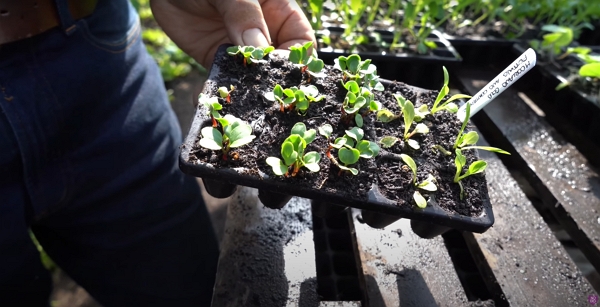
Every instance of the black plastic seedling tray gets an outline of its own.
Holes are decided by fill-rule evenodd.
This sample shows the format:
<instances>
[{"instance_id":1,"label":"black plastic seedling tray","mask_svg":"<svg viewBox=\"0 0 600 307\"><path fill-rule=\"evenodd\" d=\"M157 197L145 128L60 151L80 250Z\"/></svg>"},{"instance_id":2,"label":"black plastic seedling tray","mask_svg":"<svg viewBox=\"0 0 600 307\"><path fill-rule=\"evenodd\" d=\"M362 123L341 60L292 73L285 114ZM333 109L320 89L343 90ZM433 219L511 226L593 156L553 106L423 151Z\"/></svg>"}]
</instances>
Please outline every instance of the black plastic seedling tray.
<instances>
[{"instance_id":1,"label":"black plastic seedling tray","mask_svg":"<svg viewBox=\"0 0 600 307\"><path fill-rule=\"evenodd\" d=\"M386 79L399 81L426 89L439 89L444 81L441 74L435 72L441 71L443 65L450 69L458 66L462 60L461 56L447 39L443 37L442 33L436 30L431 33L429 39L434 42L437 46L431 53L422 55L404 52L396 53L367 51L363 52L352 52L360 55L362 59L369 58L378 68L378 72L381 77ZM348 50L336 49L329 47L318 48L319 57L327 64L333 65L335 59L341 55L347 56L352 53ZM325 31L321 31L319 35L339 35L343 32L343 28L337 27L328 27ZM394 33L386 30L373 30L381 35L382 40L391 43L393 39Z\"/></svg>"},{"instance_id":2,"label":"black plastic seedling tray","mask_svg":"<svg viewBox=\"0 0 600 307\"><path fill-rule=\"evenodd\" d=\"M480 65L487 66L491 64L501 67L508 66L514 59L512 52L512 46L519 40L512 40L500 38L488 37L464 37L452 36L443 32L443 37L449 41L450 43L462 57L464 65Z\"/></svg>"},{"instance_id":3,"label":"black plastic seedling tray","mask_svg":"<svg viewBox=\"0 0 600 307\"><path fill-rule=\"evenodd\" d=\"M432 230L440 233L449 228L481 233L487 230L495 222L487 190L481 196L483 200L483 207L480 215L476 217L464 216L444 210L433 201L424 209L420 209L414 206L398 206L396 201L383 196L376 184L372 185L365 198L359 199L314 188L308 188L296 185L292 182L277 180L274 175L261 172L250 172L246 169L240 168L217 168L212 164L193 159L195 145L198 141L201 128L211 125L211 120L203 106L199 104L189 132L181 148L180 161L180 169L185 173L202 178L209 194L215 197L224 198L233 194L237 185L258 188L260 201L269 208L282 208L292 196L296 196L310 199L322 206L333 205L332 211L341 211L345 207L351 207L363 209L363 217L369 225L376 227L382 227L399 218L407 218L416 223L421 220L426 225L433 225ZM220 69L217 65L213 65L203 89L203 93L208 93L209 88L215 88ZM384 86L388 86L392 82L383 80ZM411 87L415 91L428 91L423 89ZM432 236L430 231L422 236ZM222 47L219 52L224 52Z\"/></svg>"},{"instance_id":4,"label":"black plastic seedling tray","mask_svg":"<svg viewBox=\"0 0 600 307\"><path fill-rule=\"evenodd\" d=\"M539 60L537 65L519 81L518 86L524 90L537 93L542 99L538 101L539 107L547 113L551 120L554 115L559 120L569 122L578 132L578 133L596 146L600 146L600 103L599 98L590 95L576 88L570 86L557 91L556 86L569 77L556 67L549 63L540 63ZM514 44L513 49L514 54L520 54L528 48L521 44ZM572 57L582 65L584 62L572 54Z\"/></svg>"}]
</instances>

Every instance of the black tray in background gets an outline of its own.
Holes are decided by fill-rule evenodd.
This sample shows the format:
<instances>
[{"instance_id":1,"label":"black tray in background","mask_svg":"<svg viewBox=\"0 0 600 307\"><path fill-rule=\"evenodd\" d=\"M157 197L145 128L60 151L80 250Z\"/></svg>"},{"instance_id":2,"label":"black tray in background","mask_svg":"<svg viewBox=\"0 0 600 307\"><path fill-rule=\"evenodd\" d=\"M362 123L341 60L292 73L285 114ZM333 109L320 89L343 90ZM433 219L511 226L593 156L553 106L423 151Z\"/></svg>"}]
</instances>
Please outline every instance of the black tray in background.
<instances>
[{"instance_id":1,"label":"black tray in background","mask_svg":"<svg viewBox=\"0 0 600 307\"><path fill-rule=\"evenodd\" d=\"M277 180L270 180L271 175L262 173L255 175L242 174L243 169L219 169L208 163L194 163L190 161L191 151L197 141L201 128L210 125L210 119L201 105L197 109L189 132L186 137L182 146L179 161L180 169L185 173L208 180L213 186L221 184L225 187L234 187L235 184L259 189L259 194L266 192L269 196L278 197L278 201L286 202L292 196L296 196L314 200L327 204L352 207L414 220L461 230L482 233L492 226L494 222L492 207L489 199L489 195L485 194L482 214L477 217L470 217L448 212L435 204L422 209L414 207L407 208L397 206L395 201L385 198L374 185L368 193L368 200L353 199L316 189L297 187L292 182L288 183ZM202 92L207 91L211 83L216 85L214 81L219 73L220 68L213 64ZM224 53L226 46L222 46L216 54ZM381 80L385 87L392 81ZM414 87L414 91L426 91L426 90ZM224 189L233 194L234 190L228 188ZM221 197L227 197L224 193Z\"/></svg>"},{"instance_id":2,"label":"black tray in background","mask_svg":"<svg viewBox=\"0 0 600 307\"><path fill-rule=\"evenodd\" d=\"M584 153L594 165L600 165L600 158L598 154L600 146L600 101L575 88L569 87L556 91L555 87L568 77L559 71L559 69L548 63L544 63L544 59L538 58L537 65L515 84L518 88L526 93L539 98L535 100L538 105L546 114L546 118L555 126L559 126L564 122L568 122L569 128L573 127L574 131L561 131L568 140L579 147L589 147L593 150L588 153ZM521 54L528 48L522 44L513 44L513 55Z\"/></svg>"},{"instance_id":3,"label":"black tray in background","mask_svg":"<svg viewBox=\"0 0 600 307\"><path fill-rule=\"evenodd\" d=\"M422 55L403 52L399 53L373 52L354 52L360 55L362 59L371 59L373 64L378 67L378 74L385 79L399 81L419 87L429 89L439 90L443 84L443 80L442 65L451 70L459 66L462 60L461 56L450 43L439 31L433 31L430 35L430 40L436 43L438 48L434 49L430 55ZM326 64L333 65L336 58L342 55L346 56L352 53L348 50L334 49L330 47L323 48L319 47L318 52L319 58L323 59ZM378 32L385 41L391 42L393 38L393 32L385 30L372 30ZM339 27L330 27L316 35L326 35L323 33L337 34L341 34L344 29Z\"/></svg>"},{"instance_id":4,"label":"black tray in background","mask_svg":"<svg viewBox=\"0 0 600 307\"><path fill-rule=\"evenodd\" d=\"M492 65L496 65L502 67L508 66L514 59L512 52L512 46L520 40L510 40L501 38L487 37L464 37L452 36L443 32L444 38L448 40L462 57L464 65L481 65L485 67Z\"/></svg>"}]
</instances>

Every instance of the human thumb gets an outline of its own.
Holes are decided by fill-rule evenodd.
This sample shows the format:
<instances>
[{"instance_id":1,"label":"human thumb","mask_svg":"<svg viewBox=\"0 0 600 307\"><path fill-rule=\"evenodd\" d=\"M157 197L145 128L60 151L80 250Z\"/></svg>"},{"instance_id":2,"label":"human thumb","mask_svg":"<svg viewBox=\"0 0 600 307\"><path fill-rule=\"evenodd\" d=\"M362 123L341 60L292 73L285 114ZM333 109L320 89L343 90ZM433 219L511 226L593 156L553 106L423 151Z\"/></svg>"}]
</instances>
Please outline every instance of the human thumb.
<instances>
[{"instance_id":1,"label":"human thumb","mask_svg":"<svg viewBox=\"0 0 600 307\"><path fill-rule=\"evenodd\" d=\"M213 4L221 15L225 23L228 33L229 38L233 44L247 46L265 47L270 45L270 36L262 11L260 4L257 0L214 0Z\"/></svg>"}]
</instances>

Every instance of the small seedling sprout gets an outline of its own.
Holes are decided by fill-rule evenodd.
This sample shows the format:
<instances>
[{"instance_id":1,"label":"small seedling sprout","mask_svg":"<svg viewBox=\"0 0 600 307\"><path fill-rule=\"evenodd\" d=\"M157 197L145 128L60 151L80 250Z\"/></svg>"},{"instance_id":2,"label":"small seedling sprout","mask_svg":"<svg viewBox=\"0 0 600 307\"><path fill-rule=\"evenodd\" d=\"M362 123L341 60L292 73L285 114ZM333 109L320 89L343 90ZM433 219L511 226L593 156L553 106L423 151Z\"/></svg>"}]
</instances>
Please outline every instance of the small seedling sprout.
<instances>
[{"instance_id":1,"label":"small seedling sprout","mask_svg":"<svg viewBox=\"0 0 600 307\"><path fill-rule=\"evenodd\" d=\"M308 42L303 45L290 46L289 49L290 50L289 59L296 66L300 68L302 73L307 72L311 75L317 77L321 77L325 75L319 74L324 67L324 62L316 56L316 51L314 50L309 56L309 52L313 42Z\"/></svg>"},{"instance_id":2,"label":"small seedling sprout","mask_svg":"<svg viewBox=\"0 0 600 307\"><path fill-rule=\"evenodd\" d=\"M433 192L437 191L437 187L435 184L435 179L432 174L428 174L428 178L417 184L417 166L414 160L409 156L405 154L401 154L400 156L404 163L411 169L412 173L412 181L416 188L424 190L429 192ZM413 199L419 208L426 208L427 202L418 190L416 190L413 195Z\"/></svg>"},{"instance_id":3,"label":"small seedling sprout","mask_svg":"<svg viewBox=\"0 0 600 307\"><path fill-rule=\"evenodd\" d=\"M221 98L225 99L227 103L231 103L231 95L230 95L235 89L236 88L232 85L230 85L230 90L227 89L227 87L219 87L218 89L218 93Z\"/></svg>"},{"instance_id":4,"label":"small seedling sprout","mask_svg":"<svg viewBox=\"0 0 600 307\"><path fill-rule=\"evenodd\" d=\"M461 175L463 169L466 164L466 157L462 153L460 149L455 149L456 155L455 159L456 171L454 179L454 182L459 184L460 190L460 199L462 200L464 197L464 189L461 180L469 176L476 174L481 173L485 170L487 166L487 162L482 160L478 160L474 162L470 165L465 173Z\"/></svg>"},{"instance_id":5,"label":"small seedling sprout","mask_svg":"<svg viewBox=\"0 0 600 307\"><path fill-rule=\"evenodd\" d=\"M375 65L371 64L371 60L369 59L362 61L359 55L353 54L347 57L341 56L334 60L335 64L333 67L343 72L343 78L353 80L357 82L361 85L374 90L381 91L385 90L377 75L377 69Z\"/></svg>"},{"instance_id":6,"label":"small seedling sprout","mask_svg":"<svg viewBox=\"0 0 600 307\"><path fill-rule=\"evenodd\" d=\"M415 140L409 139L416 134L425 134L429 133L429 129L426 125L422 123L418 123L412 132L409 132L411 126L414 121L415 113L414 106L411 102L407 100L404 106L403 112L405 127L403 136L408 145L417 151L420 147L419 143Z\"/></svg>"},{"instance_id":7,"label":"small seedling sprout","mask_svg":"<svg viewBox=\"0 0 600 307\"><path fill-rule=\"evenodd\" d=\"M319 134L323 136L327 139L329 139L329 138L333 132L333 127L329 124L325 124L321 126L318 129Z\"/></svg>"},{"instance_id":8,"label":"small seedling sprout","mask_svg":"<svg viewBox=\"0 0 600 307\"><path fill-rule=\"evenodd\" d=\"M438 95L430 112L432 115L439 111L443 110L447 110L448 112L455 113L458 111L458 107L453 101L460 99L464 99L471 98L471 96L462 94L456 94L451 97L440 105L440 103L443 99L449 92L449 85L448 87L449 79L449 75L447 69L443 65L444 80L444 84L441 89Z\"/></svg>"},{"instance_id":9,"label":"small seedling sprout","mask_svg":"<svg viewBox=\"0 0 600 307\"><path fill-rule=\"evenodd\" d=\"M231 46L226 49L227 53L232 56L235 56L239 54L243 55L243 64L245 67L249 63L260 63L265 62L264 57L275 49L273 46L264 47L244 46Z\"/></svg>"},{"instance_id":10,"label":"small seedling sprout","mask_svg":"<svg viewBox=\"0 0 600 307\"><path fill-rule=\"evenodd\" d=\"M252 133L252 127L240 119L233 116L233 115L228 114L221 118L217 118L217 121L221 124L222 130L212 127L206 127L201 129L202 138L200 140L199 145L205 148L213 150L221 150L222 152L223 160L227 160L230 149L240 147L251 142L255 137Z\"/></svg>"},{"instance_id":11,"label":"small seedling sprout","mask_svg":"<svg viewBox=\"0 0 600 307\"><path fill-rule=\"evenodd\" d=\"M468 120L465 120L462 124L456 139L453 146L453 150L460 149L464 150L469 149L479 149L497 153L510 155L511 154L499 148L488 146L475 146L479 139L479 134L475 131L471 131L464 133ZM470 104L466 104L466 114L465 118L469 120L470 114ZM436 149L442 148L444 150L441 152L448 152L439 145L437 145Z\"/></svg>"},{"instance_id":12,"label":"small seedling sprout","mask_svg":"<svg viewBox=\"0 0 600 307\"><path fill-rule=\"evenodd\" d=\"M377 119L382 122L387 123L401 117L405 105L408 100L400 94L393 94L396 100L401 111L397 115L386 109L380 109L377 113ZM419 122L423 120L426 115L430 114L428 107L425 103L416 109L413 108L415 113L414 120L415 122Z\"/></svg>"},{"instance_id":13,"label":"small seedling sprout","mask_svg":"<svg viewBox=\"0 0 600 307\"><path fill-rule=\"evenodd\" d=\"M336 165L340 168L340 172L347 171L354 175L358 175L358 170L350 166L354 164L361 158L372 158L378 155L380 150L379 146L376 143L365 140L363 140L364 132L361 128L354 127L349 130L346 130L344 136L336 139L334 143L329 145L332 147L338 149L338 157L342 165L334 158L328 152L328 156L332 161Z\"/></svg>"},{"instance_id":14,"label":"small seedling sprout","mask_svg":"<svg viewBox=\"0 0 600 307\"><path fill-rule=\"evenodd\" d=\"M303 86L299 88L295 87L284 89L278 84L276 84L272 92L265 93L265 97L267 100L279 102L281 112L294 108L301 114L305 115L311 102L314 103L323 100L325 96L319 94L317 87L313 85Z\"/></svg>"},{"instance_id":15,"label":"small seedling sprout","mask_svg":"<svg viewBox=\"0 0 600 307\"><path fill-rule=\"evenodd\" d=\"M218 102L218 98L213 96L214 97L210 97L206 95L201 93L198 98L198 100L199 104L203 105L207 110L206 114L210 116L212 121L212 127L217 127L217 123L216 119L221 117L221 115L217 112L221 110L222 110L222 105Z\"/></svg>"},{"instance_id":16,"label":"small seedling sprout","mask_svg":"<svg viewBox=\"0 0 600 307\"><path fill-rule=\"evenodd\" d=\"M319 153L314 151L304 153L306 147L316 138L316 131L312 129L307 130L304 123L298 122L292 128L291 135L285 139L281 147L281 155L282 159L275 157L269 157L266 159L266 163L271 166L274 173L279 176L287 176L290 167L292 167L292 172L291 176L296 176L299 171L302 167L306 167L311 172L318 172L320 169L319 164L321 157Z\"/></svg>"}]
</instances>

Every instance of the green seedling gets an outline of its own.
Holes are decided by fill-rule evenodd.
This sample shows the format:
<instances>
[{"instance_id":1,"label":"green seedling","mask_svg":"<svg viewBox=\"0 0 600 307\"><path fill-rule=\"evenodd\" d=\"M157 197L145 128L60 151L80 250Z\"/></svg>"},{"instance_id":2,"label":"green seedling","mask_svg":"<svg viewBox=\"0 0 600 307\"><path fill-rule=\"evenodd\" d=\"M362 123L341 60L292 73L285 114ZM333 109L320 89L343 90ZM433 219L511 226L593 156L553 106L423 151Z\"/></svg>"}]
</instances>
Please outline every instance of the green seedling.
<instances>
[{"instance_id":1,"label":"green seedling","mask_svg":"<svg viewBox=\"0 0 600 307\"><path fill-rule=\"evenodd\" d=\"M479 134L475 131L469 131L468 133L464 133L468 120L465 120L462 125L453 146L453 150L460 149L464 150L469 149L479 149L493 152L497 153L510 155L511 154L501 149L495 147L485 146L475 146L479 139ZM464 117L468 119L470 116L470 104L466 104L466 117ZM442 148L442 152L449 152ZM439 148L436 149L441 148L438 144Z\"/></svg>"},{"instance_id":2,"label":"green seedling","mask_svg":"<svg viewBox=\"0 0 600 307\"><path fill-rule=\"evenodd\" d=\"M263 58L275 49L273 46L264 47L244 46L232 46L226 49L226 50L229 55L234 56L241 54L243 57L243 65L246 67L248 63L257 63L266 62Z\"/></svg>"},{"instance_id":3,"label":"green seedling","mask_svg":"<svg viewBox=\"0 0 600 307\"><path fill-rule=\"evenodd\" d=\"M341 56L334 60L335 63L334 68L338 69L343 72L343 78L355 81L361 86L363 86L373 90L382 91L385 89L379 80L379 76L377 76L377 69L375 65L371 64L371 60L369 59L362 61L359 55L353 54L347 57Z\"/></svg>"},{"instance_id":4,"label":"green seedling","mask_svg":"<svg viewBox=\"0 0 600 307\"><path fill-rule=\"evenodd\" d=\"M312 29L316 31L321 30L322 25L322 21L321 17L323 13L323 5L325 1L323 0L309 0L308 2L310 9L310 21Z\"/></svg>"},{"instance_id":5,"label":"green seedling","mask_svg":"<svg viewBox=\"0 0 600 307\"><path fill-rule=\"evenodd\" d=\"M456 171L454 179L454 182L459 184L460 190L460 199L462 200L464 197L464 189L461 180L467 177L472 175L481 173L485 170L487 166L487 162L480 160L474 162L470 165L465 173L461 174L463 169L466 164L466 157L462 153L460 149L455 149L456 155L455 159Z\"/></svg>"},{"instance_id":6,"label":"green seedling","mask_svg":"<svg viewBox=\"0 0 600 307\"><path fill-rule=\"evenodd\" d=\"M429 133L429 129L424 123L418 123L411 133L410 129L414 121L416 123L417 113L412 102L399 95L395 95L401 108L405 126L403 136L403 138L407 145L416 150L420 149L419 142L410 138L417 134L425 134ZM377 115L378 119L383 122L388 122L400 117L400 115L396 115L387 110L380 110ZM390 148L400 139L393 136L385 136L380 141L380 142L384 148ZM424 116L424 108L419 108L419 116L421 120Z\"/></svg>"},{"instance_id":7,"label":"green seedling","mask_svg":"<svg viewBox=\"0 0 600 307\"><path fill-rule=\"evenodd\" d=\"M222 110L222 105L218 102L218 98L216 97L210 97L201 93L198 98L198 100L199 104L203 105L207 110L206 114L210 116L212 121L212 127L217 127L217 123L216 119L221 117L221 115L217 112L221 110Z\"/></svg>"},{"instance_id":8,"label":"green seedling","mask_svg":"<svg viewBox=\"0 0 600 307\"><path fill-rule=\"evenodd\" d=\"M543 35L543 39L540 46L542 50L546 50L550 51L553 56L561 54L562 49L570 45L573 40L574 35L572 29L568 27L556 25L546 25L542 27L542 31L550 32L550 33Z\"/></svg>"},{"instance_id":9,"label":"green seedling","mask_svg":"<svg viewBox=\"0 0 600 307\"><path fill-rule=\"evenodd\" d=\"M598 63L591 63L585 64L580 67L578 71L578 77L585 78L589 78L600 79L600 62ZM556 88L556 90L560 90L568 86L572 83L572 80L567 80L567 81L560 83ZM577 78L572 78L575 79Z\"/></svg>"},{"instance_id":10,"label":"green seedling","mask_svg":"<svg viewBox=\"0 0 600 307\"><path fill-rule=\"evenodd\" d=\"M322 78L323 74L319 74L324 67L324 62L317 57L315 49L309 56L309 51L313 43L312 42L308 42L303 45L299 46L290 46L289 48L290 52L289 56L289 60L293 63L300 68L302 73L308 72L311 75Z\"/></svg>"},{"instance_id":11,"label":"green seedling","mask_svg":"<svg viewBox=\"0 0 600 307\"><path fill-rule=\"evenodd\" d=\"M310 103L314 103L323 100L326 96L320 95L316 86L312 85L296 87L292 87L287 89L284 89L277 83L272 92L265 93L265 97L267 100L280 102L280 111L283 112L287 109L289 110L293 109L297 110L301 114L306 114Z\"/></svg>"},{"instance_id":12,"label":"green seedling","mask_svg":"<svg viewBox=\"0 0 600 307\"><path fill-rule=\"evenodd\" d=\"M232 85L230 85L230 90L227 89L227 87L219 87L218 90L218 94L219 94L221 98L225 99L227 103L231 103L231 98L230 94L235 90L235 87Z\"/></svg>"},{"instance_id":13,"label":"green seedling","mask_svg":"<svg viewBox=\"0 0 600 307\"><path fill-rule=\"evenodd\" d=\"M318 130L319 134L323 136L327 139L329 139L333 132L333 127L329 124L324 124L324 125L318 128Z\"/></svg>"},{"instance_id":14,"label":"green seedling","mask_svg":"<svg viewBox=\"0 0 600 307\"><path fill-rule=\"evenodd\" d=\"M358 127L362 127L363 120L362 115L358 113L363 107L368 106L369 111L375 112L381 108L381 104L375 100L374 94L366 87L359 87L358 82L351 80L345 83L342 82L343 86L348 90L342 106L342 114L354 115L355 122Z\"/></svg>"},{"instance_id":15,"label":"green seedling","mask_svg":"<svg viewBox=\"0 0 600 307\"><path fill-rule=\"evenodd\" d=\"M382 122L387 123L392 121L402 116L402 112L406 103L408 100L400 94L393 94L401 110L400 114L396 114L386 109L382 109L377 112L377 119ZM415 114L414 119L415 122L419 122L423 120L425 116L430 114L429 110L427 105L423 104L418 108L414 110Z\"/></svg>"},{"instance_id":16,"label":"green seedling","mask_svg":"<svg viewBox=\"0 0 600 307\"><path fill-rule=\"evenodd\" d=\"M424 190L428 192L433 192L437 191L437 186L435 185L436 179L430 174L428 174L428 177L420 183L417 182L417 166L414 160L409 156L405 154L400 154L401 158L405 164L409 167L412 172L412 181L416 188ZM420 208L426 208L427 202L420 192L416 190L413 195L416 205Z\"/></svg>"},{"instance_id":17,"label":"green seedling","mask_svg":"<svg viewBox=\"0 0 600 307\"><path fill-rule=\"evenodd\" d=\"M443 110L447 110L448 112L455 113L458 111L458 107L453 101L460 99L466 99L471 98L471 96L462 94L456 94L451 97L440 105L440 103L443 99L449 92L449 75L447 69L443 65L444 83L438 95L430 112L432 115L439 111Z\"/></svg>"},{"instance_id":18,"label":"green seedling","mask_svg":"<svg viewBox=\"0 0 600 307\"><path fill-rule=\"evenodd\" d=\"M378 155L380 150L379 146L376 143L365 140L363 140L364 132L361 128L355 127L345 131L345 136L337 138L333 144L330 143L330 147L327 152L327 156L331 159L332 162L340 168L340 172L347 171L354 175L358 175L358 170L352 167L352 165L358 162L359 158L372 158ZM334 148L338 149L338 158L341 163L339 163L331 154L329 149Z\"/></svg>"},{"instance_id":19,"label":"green seedling","mask_svg":"<svg viewBox=\"0 0 600 307\"><path fill-rule=\"evenodd\" d=\"M205 148L213 150L221 150L223 160L227 160L231 148L238 148L251 142L255 137L252 133L252 127L240 119L228 114L221 118L217 118L217 121L221 124L222 130L212 127L206 127L201 130L202 137L200 140L199 145Z\"/></svg>"},{"instance_id":20,"label":"green seedling","mask_svg":"<svg viewBox=\"0 0 600 307\"><path fill-rule=\"evenodd\" d=\"M292 177L296 176L300 169L303 167L307 168L311 172L317 172L320 170L319 163L321 158L320 154L314 151L306 153L305 152L306 147L316 138L316 131L313 129L307 130L305 124L299 122L294 125L291 131L291 135L285 139L281 147L281 155L282 159L275 157L269 157L266 159L266 163L271 166L274 173L279 176L288 176L290 166L292 169Z\"/></svg>"},{"instance_id":21,"label":"green seedling","mask_svg":"<svg viewBox=\"0 0 600 307\"><path fill-rule=\"evenodd\" d=\"M405 103L403 110L404 121L405 127L403 136L406 143L411 147L417 151L420 147L419 143L415 140L409 139L416 134L425 134L429 133L429 128L425 124L421 123L417 124L412 132L409 132L411 126L414 121L415 115L414 105L408 99Z\"/></svg>"}]
</instances>

